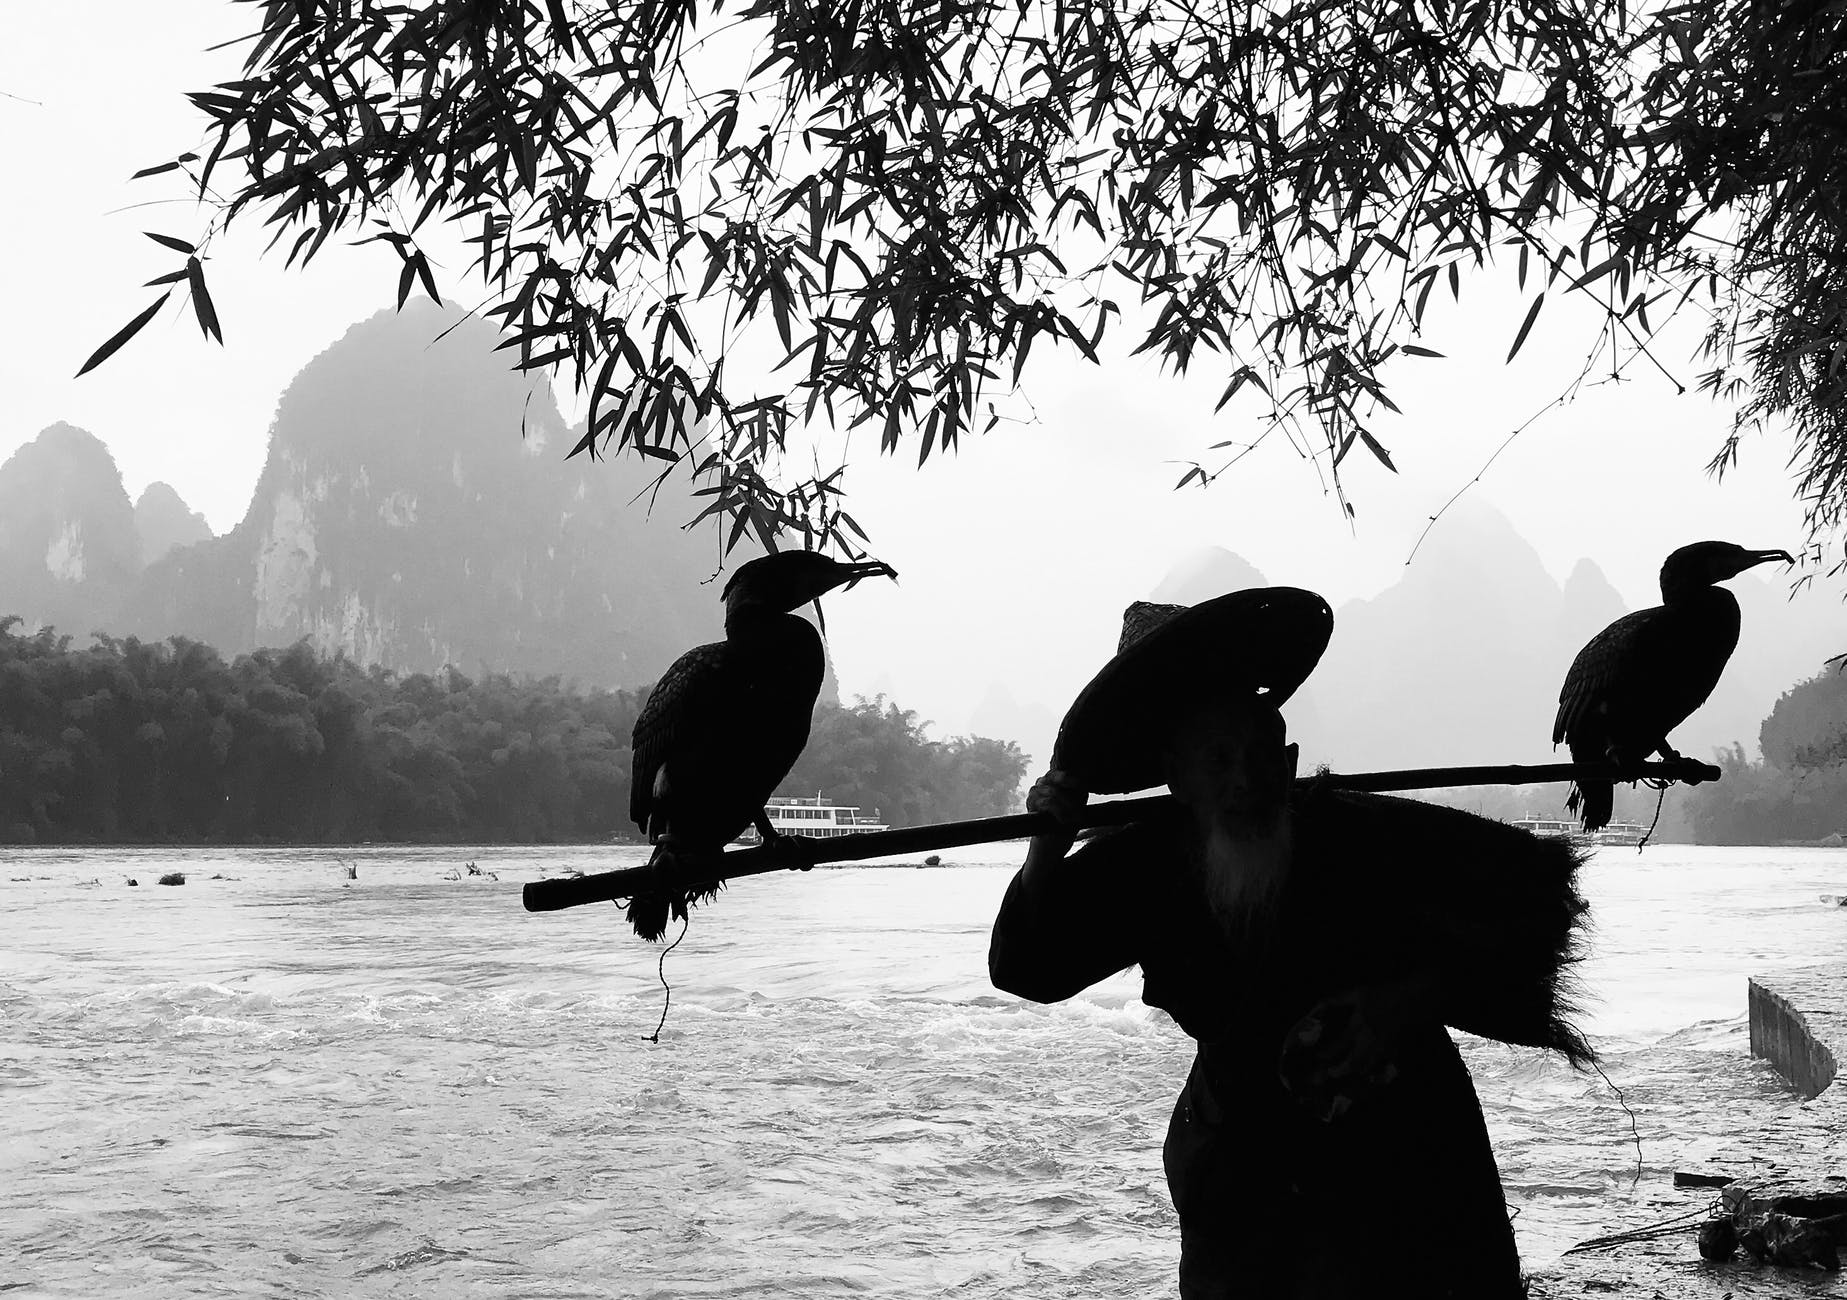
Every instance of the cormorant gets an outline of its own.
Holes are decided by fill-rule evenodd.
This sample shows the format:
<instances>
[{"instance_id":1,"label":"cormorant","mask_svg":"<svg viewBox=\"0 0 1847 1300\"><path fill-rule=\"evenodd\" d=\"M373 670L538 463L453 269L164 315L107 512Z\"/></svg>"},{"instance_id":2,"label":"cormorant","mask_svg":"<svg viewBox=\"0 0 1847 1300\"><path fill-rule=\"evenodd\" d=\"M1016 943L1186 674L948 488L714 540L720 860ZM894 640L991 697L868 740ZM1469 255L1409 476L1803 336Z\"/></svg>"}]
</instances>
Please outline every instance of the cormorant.
<instances>
[{"instance_id":1,"label":"cormorant","mask_svg":"<svg viewBox=\"0 0 1847 1300\"><path fill-rule=\"evenodd\" d=\"M679 853L716 853L754 822L767 843L779 837L771 828L763 806L805 747L825 666L822 638L813 625L792 611L819 598L832 589L874 576L897 577L883 561L841 562L812 551L784 551L742 565L723 587L725 639L686 651L659 679L639 715L633 733L631 819L656 847L651 865L660 866ZM662 936L670 915L683 920L688 904L704 899L662 890L632 898L627 915L639 935L652 941Z\"/></svg>"},{"instance_id":2,"label":"cormorant","mask_svg":"<svg viewBox=\"0 0 1847 1300\"><path fill-rule=\"evenodd\" d=\"M1769 560L1795 561L1785 550L1751 551L1727 542L1703 541L1679 548L1667 557L1659 574L1663 604L1626 615L1599 632L1577 655L1562 687L1552 743L1567 742L1573 762L1606 762L1631 770L1657 752L1667 761L1681 760L1666 736L1708 698L1737 643L1741 615L1735 596L1716 584ZM1600 829L1611 820L1614 782L1593 780L1576 782L1567 803L1587 831Z\"/></svg>"}]
</instances>

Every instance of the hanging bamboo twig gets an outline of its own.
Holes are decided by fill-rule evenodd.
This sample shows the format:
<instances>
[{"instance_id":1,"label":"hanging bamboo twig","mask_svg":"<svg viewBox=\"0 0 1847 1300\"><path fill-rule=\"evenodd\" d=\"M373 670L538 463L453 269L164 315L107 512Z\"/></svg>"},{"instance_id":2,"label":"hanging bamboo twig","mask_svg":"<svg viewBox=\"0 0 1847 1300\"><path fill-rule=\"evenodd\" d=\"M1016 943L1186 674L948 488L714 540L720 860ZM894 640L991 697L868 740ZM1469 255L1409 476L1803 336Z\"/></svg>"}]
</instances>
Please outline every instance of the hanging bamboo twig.
<instances>
[{"instance_id":1,"label":"hanging bamboo twig","mask_svg":"<svg viewBox=\"0 0 1847 1300\"><path fill-rule=\"evenodd\" d=\"M532 882L523 888L526 911L552 911L633 896L639 892L664 889L689 891L722 881L780 870L797 870L823 864L939 850L1023 838L1057 827L1047 814L1024 813L890 830L858 833L827 839L794 839L683 862L669 872L643 866L573 878ZM1720 769L1685 758L1678 763L1654 762L1623 774L1610 765L1569 763L1430 768L1354 774L1322 773L1297 780L1298 787L1316 786L1358 792L1388 792L1466 786L1541 784L1581 779L1650 780L1691 784L1720 779ZM1120 825L1157 815L1176 806L1172 795L1157 795L1088 805L1080 823L1085 828Z\"/></svg>"}]
</instances>

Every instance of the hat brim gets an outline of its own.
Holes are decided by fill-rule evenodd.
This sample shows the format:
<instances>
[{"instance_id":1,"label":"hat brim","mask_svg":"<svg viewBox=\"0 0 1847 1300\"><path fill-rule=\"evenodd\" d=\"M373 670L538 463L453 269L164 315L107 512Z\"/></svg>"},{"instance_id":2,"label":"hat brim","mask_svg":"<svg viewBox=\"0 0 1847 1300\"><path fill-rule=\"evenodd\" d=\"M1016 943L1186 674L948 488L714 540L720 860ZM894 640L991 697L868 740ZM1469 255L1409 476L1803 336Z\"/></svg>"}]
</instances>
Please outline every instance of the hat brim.
<instances>
[{"instance_id":1,"label":"hat brim","mask_svg":"<svg viewBox=\"0 0 1847 1300\"><path fill-rule=\"evenodd\" d=\"M1060 726L1052 763L1090 793L1123 793L1163 785L1162 752L1167 722L1205 682L1214 678L1246 686L1254 696L1280 707L1312 672L1330 641L1334 615L1324 599L1316 593L1288 586L1241 590L1189 607L1111 659L1077 696Z\"/></svg>"}]
</instances>

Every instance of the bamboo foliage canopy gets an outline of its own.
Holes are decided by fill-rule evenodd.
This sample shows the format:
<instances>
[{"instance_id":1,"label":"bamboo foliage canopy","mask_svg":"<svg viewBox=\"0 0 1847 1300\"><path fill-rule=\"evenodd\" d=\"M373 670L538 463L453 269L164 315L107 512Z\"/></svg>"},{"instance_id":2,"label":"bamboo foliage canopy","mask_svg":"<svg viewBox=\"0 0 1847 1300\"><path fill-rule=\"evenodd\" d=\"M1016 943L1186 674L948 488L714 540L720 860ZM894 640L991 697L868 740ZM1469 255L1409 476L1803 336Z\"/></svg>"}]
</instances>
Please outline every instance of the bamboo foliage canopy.
<instances>
[{"instance_id":1,"label":"bamboo foliage canopy","mask_svg":"<svg viewBox=\"0 0 1847 1300\"><path fill-rule=\"evenodd\" d=\"M875 431L883 449L927 456L1000 419L1032 352L1060 346L1094 360L1119 342L1213 376L1227 405L1264 431L1282 430L1333 474L1355 445L1392 466L1374 430L1393 360L1436 356L1416 342L1428 302L1492 259L1513 265L1530 304L1508 354L1524 345L1548 297L1571 291L1602 305L1601 330L1582 340L1587 369L1629 366L1672 311L1707 312L1712 366L1700 382L1743 401L1742 420L1791 419L1815 528L1838 524L1847 495L1846 350L1838 2L1630 5L1624 0L749 0L257 0L242 74L190 98L209 121L198 146L141 174L183 176L206 206L205 229L153 236L182 263L154 282L164 294L96 351L99 365L179 291L207 333L222 335L204 273L213 239L240 218L273 227L276 254L306 264L334 237L385 241L400 257L398 296L474 292L441 283L424 242L445 223L466 235L484 303L519 367L564 372L588 398L589 424L576 451L636 454L692 473L729 538L791 530L852 551L864 535L844 507L837 468L784 477L777 456L811 419ZM1215 478L1244 444L1204 448L1181 485Z\"/></svg>"}]
</instances>

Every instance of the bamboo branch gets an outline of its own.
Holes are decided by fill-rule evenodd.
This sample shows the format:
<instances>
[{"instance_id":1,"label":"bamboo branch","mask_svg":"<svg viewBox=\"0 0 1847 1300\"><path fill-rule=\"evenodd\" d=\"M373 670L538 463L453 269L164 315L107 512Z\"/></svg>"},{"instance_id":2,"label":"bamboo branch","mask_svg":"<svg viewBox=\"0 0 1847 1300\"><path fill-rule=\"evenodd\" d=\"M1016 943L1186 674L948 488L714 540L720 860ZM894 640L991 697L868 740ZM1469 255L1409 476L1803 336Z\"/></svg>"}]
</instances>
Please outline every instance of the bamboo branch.
<instances>
[{"instance_id":1,"label":"bamboo branch","mask_svg":"<svg viewBox=\"0 0 1847 1300\"><path fill-rule=\"evenodd\" d=\"M856 833L827 839L786 838L780 842L680 862L666 871L647 865L573 878L532 882L524 886L523 901L527 911L551 911L665 890L689 892L731 879L781 870L804 870L816 865L929 851L1024 838L1058 829L1049 814L1024 813L892 830ZM1539 784L1583 779L1619 781L1650 779L1693 784L1722 778L1719 768L1684 758L1678 762L1653 762L1622 772L1610 765L1569 763L1431 768L1355 774L1321 773L1297 780L1297 789L1324 788L1362 792L1388 792L1464 786ZM1079 823L1085 828L1120 825L1158 815L1178 806L1171 794L1088 804Z\"/></svg>"}]
</instances>

